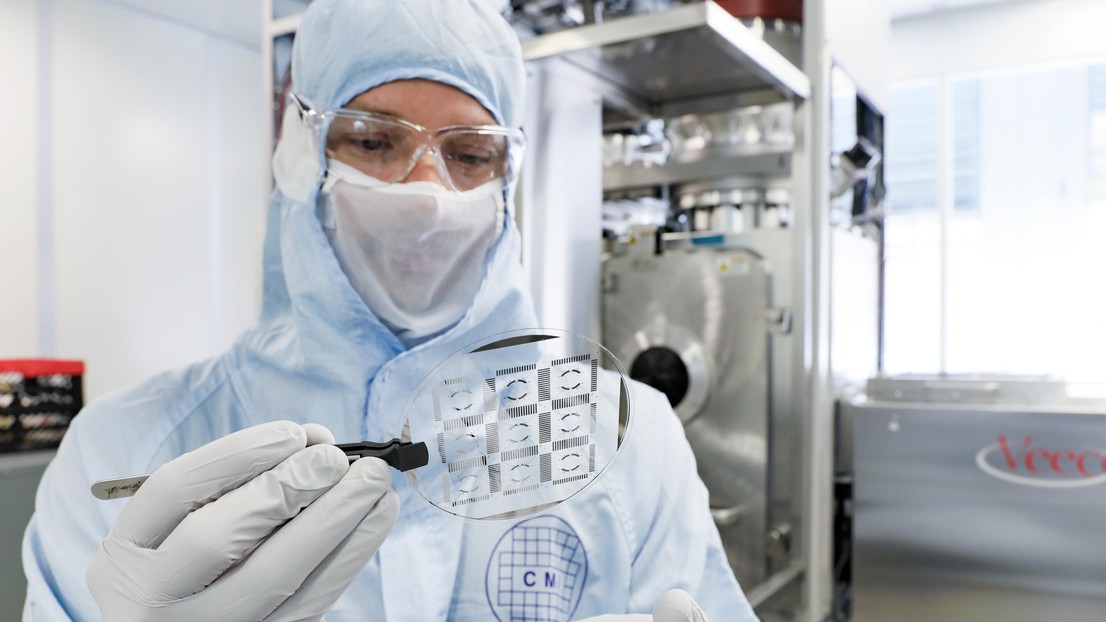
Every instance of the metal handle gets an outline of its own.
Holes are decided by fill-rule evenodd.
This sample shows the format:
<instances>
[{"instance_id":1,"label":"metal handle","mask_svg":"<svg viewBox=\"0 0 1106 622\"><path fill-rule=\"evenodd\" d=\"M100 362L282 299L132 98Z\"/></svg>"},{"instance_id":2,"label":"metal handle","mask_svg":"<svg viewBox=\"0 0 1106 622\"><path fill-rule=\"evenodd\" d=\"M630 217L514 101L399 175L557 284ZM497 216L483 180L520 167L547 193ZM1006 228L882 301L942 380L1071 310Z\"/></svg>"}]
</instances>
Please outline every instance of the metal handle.
<instances>
[{"instance_id":1,"label":"metal handle","mask_svg":"<svg viewBox=\"0 0 1106 622\"><path fill-rule=\"evenodd\" d=\"M734 524L745 514L749 513L750 507L746 504L739 504L739 505L723 508L718 508L714 507L710 508L710 512L714 521L717 526L726 526Z\"/></svg>"}]
</instances>

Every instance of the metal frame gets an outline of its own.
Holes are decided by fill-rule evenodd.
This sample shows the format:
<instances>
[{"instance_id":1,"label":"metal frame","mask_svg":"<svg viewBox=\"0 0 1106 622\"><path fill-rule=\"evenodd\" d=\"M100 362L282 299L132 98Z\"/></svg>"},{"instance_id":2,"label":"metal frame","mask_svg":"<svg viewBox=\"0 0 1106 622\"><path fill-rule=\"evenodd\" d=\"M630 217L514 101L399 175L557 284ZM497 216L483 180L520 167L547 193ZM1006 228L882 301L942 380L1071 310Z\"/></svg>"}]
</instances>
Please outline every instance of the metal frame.
<instances>
[{"instance_id":1,"label":"metal frame","mask_svg":"<svg viewBox=\"0 0 1106 622\"><path fill-rule=\"evenodd\" d=\"M795 210L802 248L804 275L801 299L806 313L800 328L803 344L802 377L802 467L803 473L801 545L807 572L802 591L802 622L822 622L830 610L833 585L832 565L834 408L834 392L830 366L830 280L831 244L829 214L830 178L829 155L831 151L830 126L830 80L832 61L826 44L827 16L825 2L806 2L804 6L804 66L811 81L812 93L803 121L807 123L803 145L807 148L805 179L796 179L796 187L805 189L806 210Z\"/></svg>"},{"instance_id":2,"label":"metal frame","mask_svg":"<svg viewBox=\"0 0 1106 622\"><path fill-rule=\"evenodd\" d=\"M748 68L768 86L784 93L786 97L807 98L810 94L810 83L803 73L726 11L711 0L700 3L690 4L661 12L624 18L607 23L580 27L534 38L523 42L524 57L528 60L537 60L554 56L570 56L574 53L655 37L678 34L687 31L696 31L695 36L719 38L719 52Z\"/></svg>"},{"instance_id":3,"label":"metal frame","mask_svg":"<svg viewBox=\"0 0 1106 622\"><path fill-rule=\"evenodd\" d=\"M594 106L606 105L642 118L711 111L788 100L795 102L795 145L784 154L766 152L741 163L746 173L775 176L789 169L795 225L790 231L750 232L742 236L771 254L785 253L773 270L779 278L772 304L790 307L797 321L792 335L773 335L772 375L790 382L773 381L771 397L774 429L772 474L788 499L774 498L774 522L788 522L793 526L791 562L757 586L744 586L761 606L802 580L800 620L820 622L828 611L832 584L830 554L832 507L832 383L829 373L829 224L822 195L828 199L829 175L828 95L818 87L828 84L828 65L823 62L824 45L808 46L806 65L820 68L809 78L717 5L710 1L551 34L526 41L522 46L531 66L531 80L548 80L547 71L561 74L564 85L586 94ZM598 227L602 185L566 175L569 167L556 163L553 142L577 144L598 139L596 130L581 131L557 120L571 115L547 99L563 95L548 89L537 93L542 109L527 126L532 146L519 195L525 262L536 282L545 277L542 322L548 321L548 311L561 304L560 317L584 317L595 304L588 297L592 282L588 271L587 289L552 291L543 265L583 266L578 254L583 249L586 263L596 257L601 243L591 226ZM646 85L606 81L607 75L623 77L621 72L597 70L604 45L610 49L641 39L688 35L717 42L720 63L740 62L763 81L757 88L741 83L740 90L719 92L665 101ZM545 227L551 210L577 225L566 240L553 238ZM602 170L599 149L590 157L576 149L574 170ZM658 184L675 182L673 171L649 171L647 180ZM642 177L606 180L607 189L642 185ZM567 328L592 335L592 325L585 322ZM816 24L825 21L819 8L807 7ZM565 188L584 185L584 192L567 192ZM562 135L551 135L554 126L561 128Z\"/></svg>"}]
</instances>

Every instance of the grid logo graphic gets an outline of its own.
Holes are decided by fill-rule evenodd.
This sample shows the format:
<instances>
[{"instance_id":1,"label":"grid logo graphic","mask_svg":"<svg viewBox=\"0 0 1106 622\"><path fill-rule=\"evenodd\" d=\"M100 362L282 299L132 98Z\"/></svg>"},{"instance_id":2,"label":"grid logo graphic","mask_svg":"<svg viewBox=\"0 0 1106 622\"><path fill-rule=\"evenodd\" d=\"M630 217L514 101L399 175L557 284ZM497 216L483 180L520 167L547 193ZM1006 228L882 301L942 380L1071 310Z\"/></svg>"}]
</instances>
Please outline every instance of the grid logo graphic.
<instances>
[{"instance_id":1,"label":"grid logo graphic","mask_svg":"<svg viewBox=\"0 0 1106 622\"><path fill-rule=\"evenodd\" d=\"M554 516L541 516L520 522L505 533L497 544L489 560L486 575L486 590L489 604L498 622L566 622L570 620L580 601L587 575L587 556L583 546L575 531L561 518Z\"/></svg>"}]
</instances>

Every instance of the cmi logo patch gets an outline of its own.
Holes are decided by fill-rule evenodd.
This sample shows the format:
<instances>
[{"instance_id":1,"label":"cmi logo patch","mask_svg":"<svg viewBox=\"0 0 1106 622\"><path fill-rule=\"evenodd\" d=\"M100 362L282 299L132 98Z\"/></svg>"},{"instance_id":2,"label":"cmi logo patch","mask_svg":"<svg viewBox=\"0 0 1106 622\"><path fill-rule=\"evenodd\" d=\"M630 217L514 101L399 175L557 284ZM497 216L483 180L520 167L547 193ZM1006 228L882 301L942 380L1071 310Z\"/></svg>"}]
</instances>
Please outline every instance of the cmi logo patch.
<instances>
[{"instance_id":1,"label":"cmi logo patch","mask_svg":"<svg viewBox=\"0 0 1106 622\"><path fill-rule=\"evenodd\" d=\"M491 554L486 571L486 593L490 606L498 622L566 622L570 620L580 601L587 575L588 565L586 552L574 529L561 518L547 515L529 519L516 524L502 536Z\"/></svg>"}]
</instances>

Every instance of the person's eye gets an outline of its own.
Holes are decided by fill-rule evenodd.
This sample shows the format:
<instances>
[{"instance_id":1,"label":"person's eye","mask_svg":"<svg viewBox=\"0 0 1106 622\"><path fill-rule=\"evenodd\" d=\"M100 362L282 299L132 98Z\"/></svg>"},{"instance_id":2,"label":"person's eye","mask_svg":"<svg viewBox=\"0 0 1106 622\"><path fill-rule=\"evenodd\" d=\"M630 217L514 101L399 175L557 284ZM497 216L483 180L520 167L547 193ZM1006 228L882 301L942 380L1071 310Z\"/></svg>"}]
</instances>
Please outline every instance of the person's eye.
<instances>
[{"instance_id":1,"label":"person's eye","mask_svg":"<svg viewBox=\"0 0 1106 622\"><path fill-rule=\"evenodd\" d=\"M502 151L496 141L477 136L478 137L452 137L442 145L442 155L451 163L465 172L483 172L496 166L503 159Z\"/></svg>"},{"instance_id":2,"label":"person's eye","mask_svg":"<svg viewBox=\"0 0 1106 622\"><path fill-rule=\"evenodd\" d=\"M388 136L382 135L363 135L361 136L350 136L348 139L353 147L361 151L370 152L385 152L394 149L394 143Z\"/></svg>"},{"instance_id":3,"label":"person's eye","mask_svg":"<svg viewBox=\"0 0 1106 622\"><path fill-rule=\"evenodd\" d=\"M490 165L493 159L488 152L472 151L468 152L459 152L453 155L453 159L457 162L467 167L480 168Z\"/></svg>"}]
</instances>

